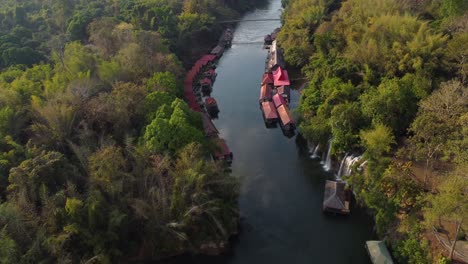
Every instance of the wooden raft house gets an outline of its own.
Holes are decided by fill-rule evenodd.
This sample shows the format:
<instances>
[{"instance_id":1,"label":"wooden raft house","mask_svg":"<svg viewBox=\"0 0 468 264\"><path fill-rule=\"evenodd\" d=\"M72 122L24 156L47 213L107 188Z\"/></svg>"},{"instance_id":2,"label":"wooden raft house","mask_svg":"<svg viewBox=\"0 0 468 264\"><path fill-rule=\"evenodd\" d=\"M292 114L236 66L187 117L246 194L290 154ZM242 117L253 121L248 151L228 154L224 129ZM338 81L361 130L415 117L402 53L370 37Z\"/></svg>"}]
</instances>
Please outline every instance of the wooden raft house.
<instances>
[{"instance_id":1,"label":"wooden raft house","mask_svg":"<svg viewBox=\"0 0 468 264\"><path fill-rule=\"evenodd\" d=\"M211 154L214 160L223 160L227 165L231 165L233 159L233 155L230 151L226 143L226 141L218 136L219 132L213 123L208 113L215 112L219 112L216 101L212 97L207 97L203 102L203 97L202 92L209 95L216 77L216 73L214 69L216 68L216 60L221 57L226 47L230 46L232 41L233 33L231 29L227 29L222 36L219 42L218 46L214 47L210 54L206 54L196 61L192 67L187 73L184 80L184 98L188 105L192 110L200 113L202 117L204 135L213 143L214 148Z\"/></svg>"},{"instance_id":2,"label":"wooden raft house","mask_svg":"<svg viewBox=\"0 0 468 264\"><path fill-rule=\"evenodd\" d=\"M205 106L208 113L212 118L216 118L217 117L219 112L220 112L216 101L213 97L208 97L206 98L205 99Z\"/></svg>"},{"instance_id":3,"label":"wooden raft house","mask_svg":"<svg viewBox=\"0 0 468 264\"><path fill-rule=\"evenodd\" d=\"M261 104L263 102L271 101L272 99L272 90L269 85L263 84L261 87L260 91L259 102Z\"/></svg>"},{"instance_id":4,"label":"wooden raft house","mask_svg":"<svg viewBox=\"0 0 468 264\"><path fill-rule=\"evenodd\" d=\"M325 185L325 189L323 205L323 212L329 212L337 214L345 214L345 215L350 213L350 201L351 196L349 191L345 189L345 182L339 181L333 181L327 180Z\"/></svg>"},{"instance_id":5,"label":"wooden raft house","mask_svg":"<svg viewBox=\"0 0 468 264\"><path fill-rule=\"evenodd\" d=\"M295 128L295 122L290 113L288 108L283 105L282 105L277 108L277 109L280 120L281 121L280 124L283 130L289 131L293 131Z\"/></svg>"},{"instance_id":6,"label":"wooden raft house","mask_svg":"<svg viewBox=\"0 0 468 264\"><path fill-rule=\"evenodd\" d=\"M261 105L261 107L265 123L270 124L277 122L278 118L278 114L272 102L262 102Z\"/></svg>"}]
</instances>

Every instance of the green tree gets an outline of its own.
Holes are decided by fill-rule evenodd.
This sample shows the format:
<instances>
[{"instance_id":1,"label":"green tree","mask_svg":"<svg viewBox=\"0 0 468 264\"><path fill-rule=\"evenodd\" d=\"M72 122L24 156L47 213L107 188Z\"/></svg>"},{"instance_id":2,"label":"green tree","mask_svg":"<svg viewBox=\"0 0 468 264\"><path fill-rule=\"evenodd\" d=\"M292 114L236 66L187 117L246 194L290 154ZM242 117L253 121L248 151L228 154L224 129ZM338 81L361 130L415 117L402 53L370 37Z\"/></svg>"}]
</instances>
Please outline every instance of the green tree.
<instances>
[{"instance_id":1,"label":"green tree","mask_svg":"<svg viewBox=\"0 0 468 264\"><path fill-rule=\"evenodd\" d=\"M395 139L391 129L384 125L380 124L376 124L373 129L365 131L360 131L360 137L361 141L365 148L369 156L375 159L377 159L389 153L393 144L395 144Z\"/></svg>"},{"instance_id":2,"label":"green tree","mask_svg":"<svg viewBox=\"0 0 468 264\"><path fill-rule=\"evenodd\" d=\"M456 245L459 232L461 228L467 229L468 227L466 220L468 216L468 198L466 194L468 187L466 179L466 170L461 170L461 171L451 176L440 186L439 190L440 192L436 195L432 195L428 197L429 207L425 209L425 217L428 223L432 225L435 224L440 224L441 220L453 221L456 226L456 231L453 237L453 241L448 259L453 259L453 256Z\"/></svg>"}]
</instances>

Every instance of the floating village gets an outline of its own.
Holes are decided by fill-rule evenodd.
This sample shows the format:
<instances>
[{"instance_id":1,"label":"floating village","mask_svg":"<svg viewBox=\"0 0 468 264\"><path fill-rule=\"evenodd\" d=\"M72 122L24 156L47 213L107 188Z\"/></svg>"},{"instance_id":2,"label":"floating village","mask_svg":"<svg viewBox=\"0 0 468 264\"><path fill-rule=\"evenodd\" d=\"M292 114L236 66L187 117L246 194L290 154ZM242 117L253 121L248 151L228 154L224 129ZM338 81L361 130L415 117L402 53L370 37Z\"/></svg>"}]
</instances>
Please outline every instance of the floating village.
<instances>
[{"instance_id":1,"label":"floating village","mask_svg":"<svg viewBox=\"0 0 468 264\"><path fill-rule=\"evenodd\" d=\"M212 142L215 147L212 153L213 160L225 161L229 165L232 163L233 155L224 139L219 137L219 132L211 120L218 117L219 109L215 98L210 96L213 88L213 84L216 78L216 63L223 54L225 50L231 46L233 37L233 30L229 28L224 31L217 45L213 48L209 54L205 54L199 59L195 63L186 75L184 82L184 96L190 108L195 111L201 113L204 133L207 138Z\"/></svg>"},{"instance_id":2,"label":"floating village","mask_svg":"<svg viewBox=\"0 0 468 264\"><path fill-rule=\"evenodd\" d=\"M276 38L279 31L279 27L271 34L264 37L264 47L268 52L265 64L265 69L260 86L260 91L259 102L265 123L267 128L275 128L279 122L279 124L285 136L290 137L295 136L296 123L290 112L289 106L290 100L290 85L291 85L288 73L286 69L283 55L283 51L278 45Z\"/></svg>"},{"instance_id":3,"label":"floating village","mask_svg":"<svg viewBox=\"0 0 468 264\"><path fill-rule=\"evenodd\" d=\"M284 57L282 48L278 45L277 38L280 29L276 28L271 34L264 36L264 47L268 52L265 64L265 71L262 78L260 89L259 104L267 128L275 128L279 124L285 136L290 137L294 136L296 127L295 121L291 114L289 106L291 98L291 92L289 75L285 67ZM349 163L346 169L346 173L350 173L352 162L358 159L349 160L346 156L340 167L336 180L326 180L322 210L329 213L346 215L350 213L350 205L352 197L352 191L346 187L346 182L340 179L345 161ZM331 167L331 161L330 154L331 142L329 142L328 151L324 152L324 159L322 162L326 171L329 171ZM311 147L311 151L313 154L312 159L318 157L319 146L315 147Z\"/></svg>"}]
</instances>

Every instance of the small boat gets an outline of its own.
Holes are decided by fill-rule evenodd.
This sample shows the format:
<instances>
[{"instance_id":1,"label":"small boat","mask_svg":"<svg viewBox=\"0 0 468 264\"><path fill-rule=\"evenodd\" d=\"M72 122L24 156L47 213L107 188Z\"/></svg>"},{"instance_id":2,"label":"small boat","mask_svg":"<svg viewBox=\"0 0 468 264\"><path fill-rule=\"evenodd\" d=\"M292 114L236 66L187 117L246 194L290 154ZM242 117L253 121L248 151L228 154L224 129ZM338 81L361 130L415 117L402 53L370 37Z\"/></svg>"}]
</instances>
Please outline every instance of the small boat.
<instances>
[{"instance_id":1,"label":"small boat","mask_svg":"<svg viewBox=\"0 0 468 264\"><path fill-rule=\"evenodd\" d=\"M207 97L205 100L205 106L207 111L212 118L217 118L219 112L220 112L216 101L215 99L211 97Z\"/></svg>"}]
</instances>

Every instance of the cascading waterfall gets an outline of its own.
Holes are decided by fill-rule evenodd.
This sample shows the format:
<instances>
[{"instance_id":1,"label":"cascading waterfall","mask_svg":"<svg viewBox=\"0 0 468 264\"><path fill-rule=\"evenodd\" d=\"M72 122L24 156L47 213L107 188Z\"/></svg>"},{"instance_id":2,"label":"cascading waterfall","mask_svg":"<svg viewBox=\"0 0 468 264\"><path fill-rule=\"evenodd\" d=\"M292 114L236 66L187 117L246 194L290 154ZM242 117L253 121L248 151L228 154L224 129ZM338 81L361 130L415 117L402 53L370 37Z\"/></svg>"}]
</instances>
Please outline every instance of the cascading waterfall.
<instances>
[{"instance_id":1,"label":"cascading waterfall","mask_svg":"<svg viewBox=\"0 0 468 264\"><path fill-rule=\"evenodd\" d=\"M338 180L341 180L342 173L345 162L348 155L348 153L346 153L343 159L342 159L338 173L336 176L337 181Z\"/></svg>"},{"instance_id":2,"label":"cascading waterfall","mask_svg":"<svg viewBox=\"0 0 468 264\"><path fill-rule=\"evenodd\" d=\"M331 139L328 144L328 150L326 156L325 162L323 167L325 170L326 171L330 171L331 167L331 146L332 148Z\"/></svg>"},{"instance_id":3,"label":"cascading waterfall","mask_svg":"<svg viewBox=\"0 0 468 264\"><path fill-rule=\"evenodd\" d=\"M307 143L308 147L308 152L309 154L313 154L314 150L315 150L315 146L314 143L310 142Z\"/></svg>"},{"instance_id":4,"label":"cascading waterfall","mask_svg":"<svg viewBox=\"0 0 468 264\"><path fill-rule=\"evenodd\" d=\"M318 153L320 144L317 144L317 145L314 150L312 155L311 156L312 160L313 159L319 158L319 157Z\"/></svg>"},{"instance_id":5,"label":"cascading waterfall","mask_svg":"<svg viewBox=\"0 0 468 264\"><path fill-rule=\"evenodd\" d=\"M352 168L355 163L361 161L359 160L363 157L361 156L357 156L351 155L347 157L346 157L344 162L345 162L343 170L344 176L350 176L352 172Z\"/></svg>"}]
</instances>

